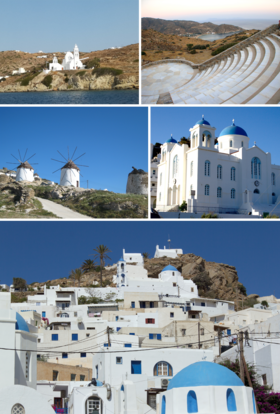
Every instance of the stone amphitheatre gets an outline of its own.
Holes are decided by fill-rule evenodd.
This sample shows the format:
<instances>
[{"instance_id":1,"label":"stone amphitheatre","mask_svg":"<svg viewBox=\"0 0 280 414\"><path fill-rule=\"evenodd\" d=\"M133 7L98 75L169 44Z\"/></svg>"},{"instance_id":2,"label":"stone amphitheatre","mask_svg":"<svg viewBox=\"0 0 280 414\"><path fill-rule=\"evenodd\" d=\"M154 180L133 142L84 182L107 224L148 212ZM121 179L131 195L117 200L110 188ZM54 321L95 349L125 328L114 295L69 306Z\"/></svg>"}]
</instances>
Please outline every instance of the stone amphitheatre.
<instances>
[{"instance_id":1,"label":"stone amphitheatre","mask_svg":"<svg viewBox=\"0 0 280 414\"><path fill-rule=\"evenodd\" d=\"M142 67L142 104L185 104L189 105L214 104L253 104L280 104L280 34L279 25L273 25L261 31L202 63L196 64L183 59L174 59L164 60L148 63Z\"/></svg>"}]
</instances>

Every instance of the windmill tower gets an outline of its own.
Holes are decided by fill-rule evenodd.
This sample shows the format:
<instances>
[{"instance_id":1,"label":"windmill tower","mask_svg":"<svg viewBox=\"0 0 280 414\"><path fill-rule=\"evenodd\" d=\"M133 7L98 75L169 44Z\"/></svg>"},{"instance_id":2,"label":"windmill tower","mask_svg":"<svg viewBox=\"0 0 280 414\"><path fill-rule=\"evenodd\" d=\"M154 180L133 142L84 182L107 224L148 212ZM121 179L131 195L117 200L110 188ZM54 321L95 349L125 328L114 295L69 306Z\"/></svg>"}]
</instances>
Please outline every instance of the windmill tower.
<instances>
[{"instance_id":1,"label":"windmill tower","mask_svg":"<svg viewBox=\"0 0 280 414\"><path fill-rule=\"evenodd\" d=\"M9 164L17 164L16 180L17 182L24 181L33 182L34 180L34 169L30 164L28 161L29 160L34 156L37 154L34 154L28 158L26 159L28 149L27 148L24 157L22 158L19 149L18 151L19 155L19 159L15 157L15 156L11 154L18 162L16 163L10 163L9 161ZM39 163L33 163L33 165L37 165ZM19 166L18 163L19 163L21 164Z\"/></svg>"},{"instance_id":2,"label":"windmill tower","mask_svg":"<svg viewBox=\"0 0 280 414\"><path fill-rule=\"evenodd\" d=\"M69 186L80 187L80 175L83 176L80 173L80 166L87 167L89 166L84 165L76 165L74 161L86 154L85 153L79 156L73 160L74 155L77 149L77 146L71 158L69 156L69 147L68 150L68 158L65 158L58 150L57 152L63 157L65 161L51 159L57 162L61 162L65 165L52 173L54 173L60 170L61 170L60 179L60 185L63 186ZM65 163L66 160L66 165Z\"/></svg>"}]
</instances>

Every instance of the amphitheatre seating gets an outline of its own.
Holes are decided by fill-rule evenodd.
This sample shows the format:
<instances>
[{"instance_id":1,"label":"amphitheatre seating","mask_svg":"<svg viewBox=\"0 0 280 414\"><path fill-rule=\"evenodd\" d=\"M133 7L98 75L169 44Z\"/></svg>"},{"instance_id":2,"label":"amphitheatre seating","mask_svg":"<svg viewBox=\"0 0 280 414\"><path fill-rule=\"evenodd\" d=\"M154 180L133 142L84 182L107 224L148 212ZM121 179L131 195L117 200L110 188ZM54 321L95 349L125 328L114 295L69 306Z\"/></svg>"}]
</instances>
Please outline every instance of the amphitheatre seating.
<instances>
[{"instance_id":1,"label":"amphitheatre seating","mask_svg":"<svg viewBox=\"0 0 280 414\"><path fill-rule=\"evenodd\" d=\"M167 82L164 86L170 94L174 104L186 104L190 105L197 104L278 104L280 101L280 32L278 28L272 27L245 41L238 44L215 57L199 65L192 65L193 69L193 74L182 80L181 84L177 83L175 87L168 89L169 85ZM147 87L145 83L145 67L143 68L142 83L143 103L148 103L146 99L150 99L149 103L156 103L158 99L158 95L146 95ZM168 61L165 65L170 65ZM174 68L174 60L172 64Z\"/></svg>"}]
</instances>

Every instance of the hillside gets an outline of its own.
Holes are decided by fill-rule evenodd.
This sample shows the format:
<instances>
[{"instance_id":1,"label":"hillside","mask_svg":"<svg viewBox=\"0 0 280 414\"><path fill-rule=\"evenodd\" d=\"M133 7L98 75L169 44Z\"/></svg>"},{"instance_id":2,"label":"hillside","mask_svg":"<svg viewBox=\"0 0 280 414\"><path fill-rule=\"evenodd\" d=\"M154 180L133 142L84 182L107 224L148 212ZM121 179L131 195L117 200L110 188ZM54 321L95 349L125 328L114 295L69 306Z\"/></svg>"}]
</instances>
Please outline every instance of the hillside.
<instances>
[{"instance_id":1,"label":"hillside","mask_svg":"<svg viewBox=\"0 0 280 414\"><path fill-rule=\"evenodd\" d=\"M147 218L148 206L148 200L146 196L133 194L120 194L107 191L69 187L71 186L64 187L57 184L49 185L47 180L37 179L33 183L27 182L17 182L11 178L1 174L0 177L0 218L56 218L55 215L44 210L40 202L36 197L50 200L77 212L93 218Z\"/></svg>"},{"instance_id":2,"label":"hillside","mask_svg":"<svg viewBox=\"0 0 280 414\"><path fill-rule=\"evenodd\" d=\"M243 29L237 26L225 24L217 25L210 22L200 23L194 21L178 20L169 20L150 18L142 18L142 30L152 29L165 34L187 35L191 34L193 35L212 34L210 33L221 34L242 31Z\"/></svg>"},{"instance_id":3,"label":"hillside","mask_svg":"<svg viewBox=\"0 0 280 414\"><path fill-rule=\"evenodd\" d=\"M84 62L90 67L85 70L80 70L51 72L52 78L51 87L43 83L46 74L41 72L46 67L47 63L52 62L53 54L55 53L59 61L63 60L65 54L60 52L55 52L44 54L36 53L32 54L23 52L9 51L0 52L0 77L5 76L9 76L8 78L0 80L0 92L34 91L94 89L125 89L138 88L139 76L139 45L135 44L118 49L108 49L100 51L88 52L80 52L80 59L88 57ZM112 68L116 70L110 74L92 74L93 59L100 58L100 68ZM27 73L19 75L12 75L12 71L20 69L18 68L23 67ZM47 58L39 58L36 56L43 56L47 54Z\"/></svg>"},{"instance_id":4,"label":"hillside","mask_svg":"<svg viewBox=\"0 0 280 414\"><path fill-rule=\"evenodd\" d=\"M212 52L221 47L221 46L225 46L242 41L256 33L256 30L252 30L244 32L237 33L212 42L193 37L186 37L175 35L164 34L152 29L142 30L142 64L165 59L185 59L194 63L201 63L211 58L212 56Z\"/></svg>"},{"instance_id":5,"label":"hillside","mask_svg":"<svg viewBox=\"0 0 280 414\"><path fill-rule=\"evenodd\" d=\"M190 253L182 255L178 258L172 259L166 257L158 258L145 259L144 266L148 273L148 277L153 278L157 278L162 269L169 264L177 268L182 274L185 279L192 279L197 285L199 289L199 295L202 297L215 298L223 300L240 301L243 299L244 305L251 306L250 297L246 300L246 290L243 285L239 282L236 267L225 264L213 262L208 262L201 257ZM67 276L53 280L49 280L41 283L34 282L31 286L57 285L61 285L62 287L73 286L73 280L69 279ZM89 287L95 282L99 282L99 272L94 272L84 275L80 285L83 287ZM103 272L103 281L104 285L113 286L112 279L116 272L116 266L107 268Z\"/></svg>"}]
</instances>

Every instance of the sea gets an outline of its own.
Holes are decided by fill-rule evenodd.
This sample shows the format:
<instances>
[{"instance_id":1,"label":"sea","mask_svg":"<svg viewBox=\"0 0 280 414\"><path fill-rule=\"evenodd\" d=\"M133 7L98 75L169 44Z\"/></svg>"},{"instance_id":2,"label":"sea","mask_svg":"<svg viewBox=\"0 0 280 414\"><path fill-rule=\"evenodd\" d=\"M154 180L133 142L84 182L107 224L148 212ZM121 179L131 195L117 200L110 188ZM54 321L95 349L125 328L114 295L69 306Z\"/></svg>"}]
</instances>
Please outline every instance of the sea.
<instances>
[{"instance_id":1,"label":"sea","mask_svg":"<svg viewBox=\"0 0 280 414\"><path fill-rule=\"evenodd\" d=\"M221 39L232 35L237 32L230 32L232 33L220 34L211 34L203 35L199 36L199 40L200 39L212 42L213 41Z\"/></svg>"},{"instance_id":2,"label":"sea","mask_svg":"<svg viewBox=\"0 0 280 414\"><path fill-rule=\"evenodd\" d=\"M125 104L130 105L139 103L139 91L134 89L130 90L120 90L88 91L70 91L38 92L22 92L0 93L0 105L111 105Z\"/></svg>"}]
</instances>

